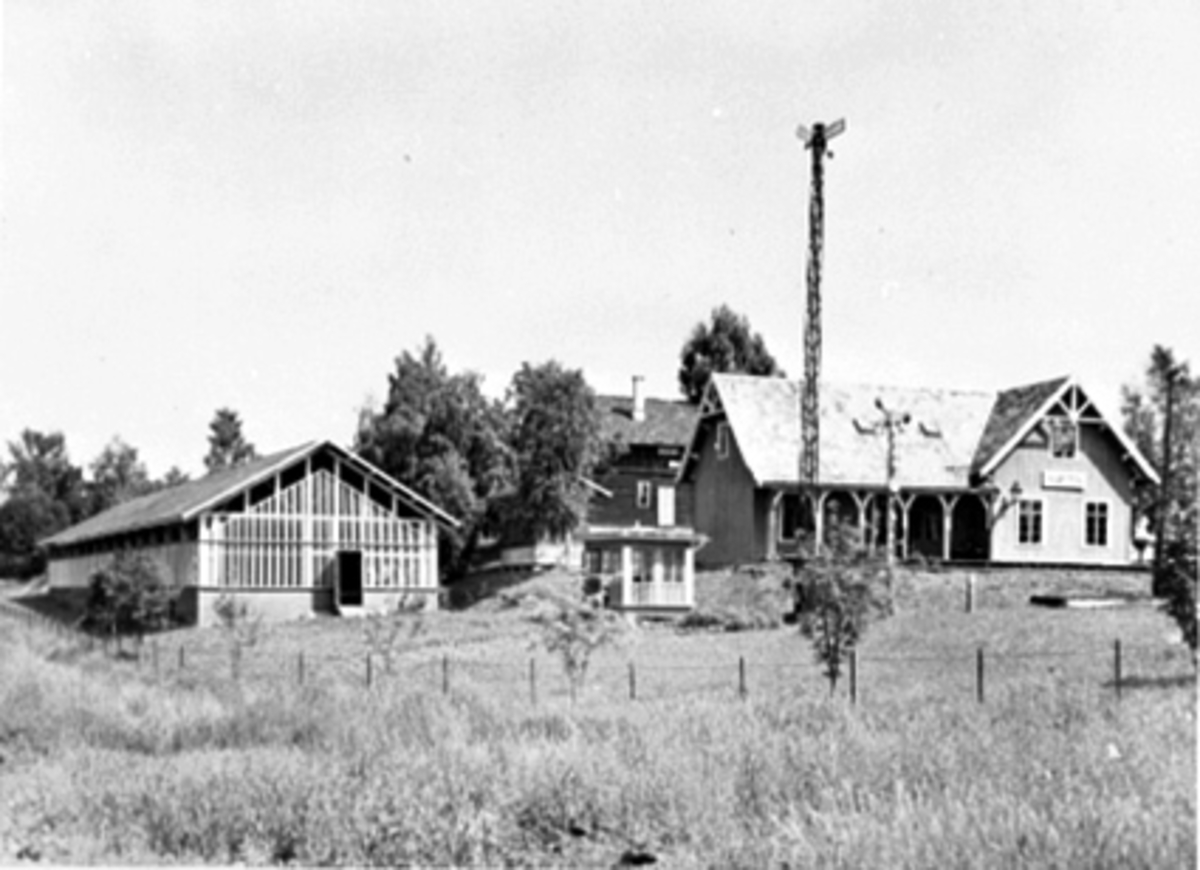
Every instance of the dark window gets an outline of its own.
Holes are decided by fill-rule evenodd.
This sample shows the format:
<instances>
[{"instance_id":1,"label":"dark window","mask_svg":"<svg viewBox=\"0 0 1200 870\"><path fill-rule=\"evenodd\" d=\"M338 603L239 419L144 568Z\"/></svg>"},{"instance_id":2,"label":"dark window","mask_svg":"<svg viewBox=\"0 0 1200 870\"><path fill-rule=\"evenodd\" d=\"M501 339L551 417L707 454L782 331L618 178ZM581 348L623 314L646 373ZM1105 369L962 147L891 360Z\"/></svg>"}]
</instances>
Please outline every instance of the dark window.
<instances>
[{"instance_id":1,"label":"dark window","mask_svg":"<svg viewBox=\"0 0 1200 870\"><path fill-rule=\"evenodd\" d=\"M1085 541L1088 546L1106 547L1108 542L1108 504L1104 502L1087 502L1085 508Z\"/></svg>"},{"instance_id":2,"label":"dark window","mask_svg":"<svg viewBox=\"0 0 1200 870\"><path fill-rule=\"evenodd\" d=\"M1046 421L1048 430L1050 450L1052 457L1069 459L1074 457L1078 448L1078 427L1072 420L1060 418L1050 418Z\"/></svg>"},{"instance_id":3,"label":"dark window","mask_svg":"<svg viewBox=\"0 0 1200 870\"><path fill-rule=\"evenodd\" d=\"M1042 544L1043 512L1042 502L1038 500L1021 500L1018 504L1018 544Z\"/></svg>"}]
</instances>

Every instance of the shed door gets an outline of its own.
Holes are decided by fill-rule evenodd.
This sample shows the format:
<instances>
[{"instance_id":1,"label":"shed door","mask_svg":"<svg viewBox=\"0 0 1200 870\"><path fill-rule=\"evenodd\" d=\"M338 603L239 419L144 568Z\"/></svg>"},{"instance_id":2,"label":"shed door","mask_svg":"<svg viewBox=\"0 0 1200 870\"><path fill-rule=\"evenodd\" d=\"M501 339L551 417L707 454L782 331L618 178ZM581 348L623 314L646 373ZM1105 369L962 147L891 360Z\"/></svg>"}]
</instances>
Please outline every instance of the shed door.
<instances>
[{"instance_id":1,"label":"shed door","mask_svg":"<svg viewBox=\"0 0 1200 870\"><path fill-rule=\"evenodd\" d=\"M362 551L352 551L339 551L337 555L338 563L338 606L362 606L363 602L362 569Z\"/></svg>"},{"instance_id":2,"label":"shed door","mask_svg":"<svg viewBox=\"0 0 1200 870\"><path fill-rule=\"evenodd\" d=\"M657 492L657 521L659 526L672 527L676 525L675 506L675 488L671 486L659 486Z\"/></svg>"}]
</instances>

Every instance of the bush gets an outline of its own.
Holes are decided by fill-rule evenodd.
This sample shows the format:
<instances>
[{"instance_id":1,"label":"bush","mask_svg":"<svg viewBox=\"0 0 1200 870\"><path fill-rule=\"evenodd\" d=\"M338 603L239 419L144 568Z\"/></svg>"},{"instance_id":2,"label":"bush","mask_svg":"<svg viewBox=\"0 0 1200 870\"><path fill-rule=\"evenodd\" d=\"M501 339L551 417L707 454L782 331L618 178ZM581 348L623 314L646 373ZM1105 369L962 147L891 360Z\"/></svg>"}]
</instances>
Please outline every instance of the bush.
<instances>
[{"instance_id":1,"label":"bush","mask_svg":"<svg viewBox=\"0 0 1200 870\"><path fill-rule=\"evenodd\" d=\"M823 665L833 691L840 676L842 664L860 640L871 617L891 612L890 588L891 579L888 569L862 546L856 531L842 523L831 528L826 548L803 567L798 590L803 601L800 610L801 633L812 641L816 658Z\"/></svg>"},{"instance_id":2,"label":"bush","mask_svg":"<svg viewBox=\"0 0 1200 870\"><path fill-rule=\"evenodd\" d=\"M110 634L139 633L158 630L169 625L172 604L179 593L164 584L153 561L143 554L131 551L124 551L115 555L108 565L92 574L89 581L89 597L85 616L86 624L94 630Z\"/></svg>"}]
</instances>

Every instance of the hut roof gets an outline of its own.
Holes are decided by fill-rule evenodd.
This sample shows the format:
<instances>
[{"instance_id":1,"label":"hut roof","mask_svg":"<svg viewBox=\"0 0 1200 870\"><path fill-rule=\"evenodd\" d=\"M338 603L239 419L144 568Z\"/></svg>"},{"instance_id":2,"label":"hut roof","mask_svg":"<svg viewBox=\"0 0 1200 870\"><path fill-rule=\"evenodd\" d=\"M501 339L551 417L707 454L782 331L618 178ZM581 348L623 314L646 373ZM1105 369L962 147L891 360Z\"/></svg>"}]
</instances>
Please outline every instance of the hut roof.
<instances>
[{"instance_id":1,"label":"hut roof","mask_svg":"<svg viewBox=\"0 0 1200 870\"><path fill-rule=\"evenodd\" d=\"M628 445L653 445L686 447L691 439L698 416L697 406L683 400L645 399L645 418L641 421L633 420L633 401L631 396L597 396L596 403L602 437L607 441L619 441Z\"/></svg>"},{"instance_id":2,"label":"hut roof","mask_svg":"<svg viewBox=\"0 0 1200 870\"><path fill-rule=\"evenodd\" d=\"M457 526L457 521L438 507L360 458L328 441L314 441L252 460L242 465L213 472L204 477L122 503L41 541L41 545L49 547L63 546L137 530L173 525L190 520L198 514L267 478L273 474L323 448L330 449L380 481L421 513L446 525Z\"/></svg>"},{"instance_id":3,"label":"hut roof","mask_svg":"<svg viewBox=\"0 0 1200 870\"><path fill-rule=\"evenodd\" d=\"M997 392L829 383L821 384L819 480L824 483L882 486L887 484L887 438L877 401L890 410L910 414L910 422L895 434L897 484L906 488L955 488L971 486L973 476L989 474L1076 382L1070 377L1062 377ZM757 486L795 487L799 481L801 383L778 378L714 373L702 406L704 412L722 413L733 430L744 461ZM1159 479L1151 466L1124 434L1101 415L1095 418L1111 433L1131 462L1151 481Z\"/></svg>"}]
</instances>

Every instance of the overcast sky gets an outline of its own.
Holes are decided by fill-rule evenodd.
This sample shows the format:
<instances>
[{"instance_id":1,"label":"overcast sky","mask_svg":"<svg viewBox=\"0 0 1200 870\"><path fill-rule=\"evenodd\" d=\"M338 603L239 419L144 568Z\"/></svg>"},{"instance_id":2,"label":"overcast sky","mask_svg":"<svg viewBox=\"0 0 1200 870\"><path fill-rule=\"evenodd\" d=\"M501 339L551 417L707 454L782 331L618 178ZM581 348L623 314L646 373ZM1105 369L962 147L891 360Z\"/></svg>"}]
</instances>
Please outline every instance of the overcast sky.
<instances>
[{"instance_id":1,"label":"overcast sky","mask_svg":"<svg viewBox=\"0 0 1200 870\"><path fill-rule=\"evenodd\" d=\"M248 437L264 452L322 436L348 443L362 402L383 396L395 356L434 335L452 370L475 369L498 395L521 363L559 359L604 393L624 392L640 373L652 395L675 397L679 348L690 328L723 301L746 314L790 375L801 376L809 159L793 132L800 122L848 120L827 167L823 369L830 380L993 389L1073 372L1114 413L1121 384L1138 379L1153 343L1165 343L1200 367L1200 5L1191 0L973 3L813 2L245 2L3 0L3 249L0 258L0 441L27 427L65 432L73 460L86 466L115 434L137 447L156 476L173 464L198 473L214 409L230 405L243 416Z\"/></svg>"}]
</instances>

